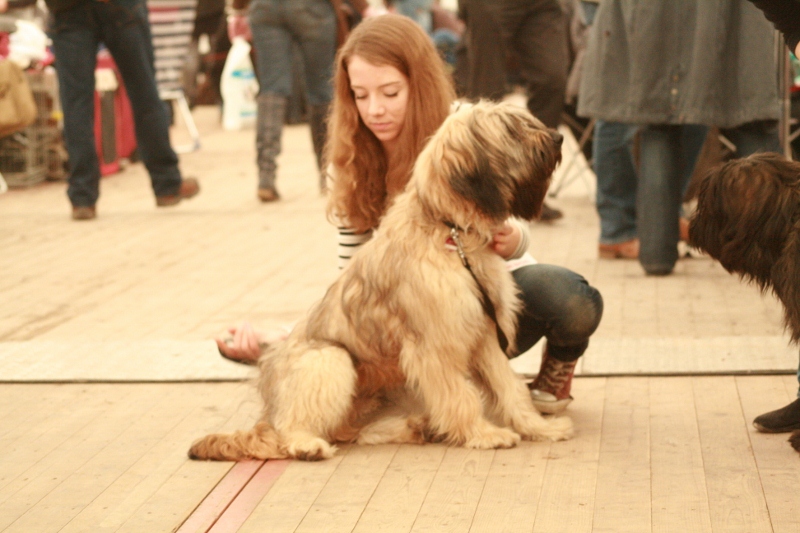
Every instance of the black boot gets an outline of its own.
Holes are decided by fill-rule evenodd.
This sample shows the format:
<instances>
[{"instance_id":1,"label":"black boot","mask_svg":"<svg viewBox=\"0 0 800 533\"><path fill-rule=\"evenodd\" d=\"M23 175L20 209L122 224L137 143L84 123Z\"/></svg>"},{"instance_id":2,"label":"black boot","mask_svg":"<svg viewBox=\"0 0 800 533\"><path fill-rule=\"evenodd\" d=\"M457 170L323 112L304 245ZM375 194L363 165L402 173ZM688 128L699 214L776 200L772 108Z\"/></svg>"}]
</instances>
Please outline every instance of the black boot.
<instances>
[{"instance_id":1,"label":"black boot","mask_svg":"<svg viewBox=\"0 0 800 533\"><path fill-rule=\"evenodd\" d=\"M770 433L780 433L800 430L800 397L783 408L760 415L754 419L753 424L759 431Z\"/></svg>"},{"instance_id":2,"label":"black boot","mask_svg":"<svg viewBox=\"0 0 800 533\"><path fill-rule=\"evenodd\" d=\"M276 159L281 151L281 134L286 110L287 98L273 94L266 94L257 96L256 150L257 163L259 175L258 196L262 201L267 202L277 200L279 196L275 185L277 169Z\"/></svg>"}]
</instances>

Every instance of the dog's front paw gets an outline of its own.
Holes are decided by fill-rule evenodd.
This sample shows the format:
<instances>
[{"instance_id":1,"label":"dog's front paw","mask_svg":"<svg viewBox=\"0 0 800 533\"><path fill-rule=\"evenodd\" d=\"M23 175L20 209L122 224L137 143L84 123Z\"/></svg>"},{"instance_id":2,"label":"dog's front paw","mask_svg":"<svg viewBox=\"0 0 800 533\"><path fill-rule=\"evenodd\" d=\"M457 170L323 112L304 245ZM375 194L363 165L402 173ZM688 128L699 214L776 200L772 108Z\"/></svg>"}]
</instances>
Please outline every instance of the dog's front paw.
<instances>
[{"instance_id":1,"label":"dog's front paw","mask_svg":"<svg viewBox=\"0 0 800 533\"><path fill-rule=\"evenodd\" d=\"M573 425L571 419L567 417L558 417L544 418L538 412L533 412L526 416L522 416L513 421L512 425L515 430L521 434L524 439L529 440L538 440L544 438L552 440L565 440L573 437Z\"/></svg>"},{"instance_id":2,"label":"dog's front paw","mask_svg":"<svg viewBox=\"0 0 800 533\"><path fill-rule=\"evenodd\" d=\"M307 461L317 461L332 458L336 451L336 447L331 445L323 439L319 438L314 438L306 440L298 441L287 443L286 448L287 455L294 458Z\"/></svg>"},{"instance_id":3,"label":"dog's front paw","mask_svg":"<svg viewBox=\"0 0 800 533\"><path fill-rule=\"evenodd\" d=\"M545 421L547 424L545 428L540 432L540 435L554 441L565 440L572 438L574 434L573 422L569 417L561 416L557 417L546 418Z\"/></svg>"},{"instance_id":4,"label":"dog's front paw","mask_svg":"<svg viewBox=\"0 0 800 533\"><path fill-rule=\"evenodd\" d=\"M483 449L510 448L516 446L521 440L520 435L510 429L487 425L487 427L483 428L465 442L464 446L470 448Z\"/></svg>"}]
</instances>

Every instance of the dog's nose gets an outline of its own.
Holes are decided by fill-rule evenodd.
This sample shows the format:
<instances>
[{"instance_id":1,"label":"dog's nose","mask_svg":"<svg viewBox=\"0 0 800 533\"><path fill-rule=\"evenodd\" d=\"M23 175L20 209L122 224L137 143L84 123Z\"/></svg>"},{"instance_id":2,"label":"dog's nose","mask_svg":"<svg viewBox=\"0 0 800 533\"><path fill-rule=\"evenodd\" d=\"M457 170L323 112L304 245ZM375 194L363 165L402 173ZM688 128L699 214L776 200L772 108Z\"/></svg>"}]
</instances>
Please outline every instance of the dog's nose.
<instances>
[{"instance_id":1,"label":"dog's nose","mask_svg":"<svg viewBox=\"0 0 800 533\"><path fill-rule=\"evenodd\" d=\"M563 141L563 137L559 132L554 130L550 130L550 133L553 140L560 147Z\"/></svg>"}]
</instances>

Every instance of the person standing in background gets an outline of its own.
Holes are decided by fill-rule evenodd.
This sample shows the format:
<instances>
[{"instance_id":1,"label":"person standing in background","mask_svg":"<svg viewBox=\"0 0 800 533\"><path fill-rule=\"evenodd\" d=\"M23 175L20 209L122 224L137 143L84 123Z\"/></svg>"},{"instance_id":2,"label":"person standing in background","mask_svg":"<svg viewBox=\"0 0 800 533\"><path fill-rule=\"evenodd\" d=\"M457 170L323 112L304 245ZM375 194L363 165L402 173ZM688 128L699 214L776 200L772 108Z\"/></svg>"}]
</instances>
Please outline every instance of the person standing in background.
<instances>
[{"instance_id":1,"label":"person standing in background","mask_svg":"<svg viewBox=\"0 0 800 533\"><path fill-rule=\"evenodd\" d=\"M172 206L199 193L199 183L193 178L183 179L178 167L178 157L170 145L168 109L160 99L155 79L154 53L145 0L45 0L49 9L48 34L52 39L60 96L64 117L64 134L70 169L67 192L72 206L72 218L77 221L97 218L96 203L99 197L100 169L94 134L94 90L98 47L102 42L108 48L122 77L133 110L138 150L150 176L158 207Z\"/></svg>"},{"instance_id":2,"label":"person standing in background","mask_svg":"<svg viewBox=\"0 0 800 533\"><path fill-rule=\"evenodd\" d=\"M647 275L669 275L678 259L679 219L684 190L699 153L708 126L733 129L739 135L736 141L738 155L744 156L759 150L777 150L777 122L780 112L773 34L770 24L746 0L652 0L645 2L630 0L601 0L585 56L577 114L606 121L641 125L639 136L640 163L636 202L636 231L640 242L639 261Z\"/></svg>"}]
</instances>

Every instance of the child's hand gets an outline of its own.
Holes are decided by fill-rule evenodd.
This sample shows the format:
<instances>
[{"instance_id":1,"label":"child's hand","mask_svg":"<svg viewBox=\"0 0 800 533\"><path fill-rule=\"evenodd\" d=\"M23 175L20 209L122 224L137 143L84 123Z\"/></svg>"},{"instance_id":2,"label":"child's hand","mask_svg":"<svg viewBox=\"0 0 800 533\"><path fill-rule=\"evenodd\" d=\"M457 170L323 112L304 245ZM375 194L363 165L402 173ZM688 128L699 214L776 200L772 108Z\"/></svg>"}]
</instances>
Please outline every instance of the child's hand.
<instances>
[{"instance_id":1,"label":"child's hand","mask_svg":"<svg viewBox=\"0 0 800 533\"><path fill-rule=\"evenodd\" d=\"M521 237L520 229L515 225L505 222L498 232L494 234L493 241L491 245L492 249L499 255L505 259L510 258L518 248Z\"/></svg>"}]
</instances>

